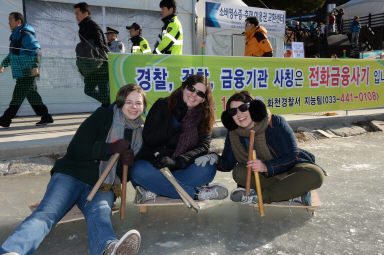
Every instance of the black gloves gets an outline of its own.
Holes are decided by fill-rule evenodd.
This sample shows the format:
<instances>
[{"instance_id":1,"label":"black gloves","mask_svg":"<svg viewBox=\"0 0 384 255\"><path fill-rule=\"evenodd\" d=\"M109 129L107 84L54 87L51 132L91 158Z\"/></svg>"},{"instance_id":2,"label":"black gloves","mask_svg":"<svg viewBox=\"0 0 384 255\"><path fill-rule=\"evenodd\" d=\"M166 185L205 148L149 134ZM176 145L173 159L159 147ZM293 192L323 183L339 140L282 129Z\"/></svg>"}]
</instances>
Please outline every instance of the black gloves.
<instances>
[{"instance_id":1,"label":"black gloves","mask_svg":"<svg viewBox=\"0 0 384 255\"><path fill-rule=\"evenodd\" d=\"M109 152L112 154L116 153L120 153L120 154L126 150L130 149L131 146L129 141L128 141L124 139L120 139L113 142L108 145Z\"/></svg>"},{"instance_id":2,"label":"black gloves","mask_svg":"<svg viewBox=\"0 0 384 255\"><path fill-rule=\"evenodd\" d=\"M255 99L250 102L250 104L249 111L252 119L254 122L258 122L264 119L267 115L267 109L264 103L260 100Z\"/></svg>"},{"instance_id":3,"label":"black gloves","mask_svg":"<svg viewBox=\"0 0 384 255\"><path fill-rule=\"evenodd\" d=\"M120 154L120 156L119 161L122 166L126 165L130 167L132 167L134 163L134 153L132 149L129 149Z\"/></svg>"},{"instance_id":4,"label":"black gloves","mask_svg":"<svg viewBox=\"0 0 384 255\"><path fill-rule=\"evenodd\" d=\"M115 153L119 153L120 155L119 161L122 166L127 165L130 167L133 165L134 161L134 153L128 140L120 139L108 145L109 152L113 154Z\"/></svg>"},{"instance_id":5,"label":"black gloves","mask_svg":"<svg viewBox=\"0 0 384 255\"><path fill-rule=\"evenodd\" d=\"M177 121L181 122L184 117L186 114L188 110L188 108L186 104L183 99L183 92L181 91L178 98L178 101L174 109L173 110L173 114L175 117Z\"/></svg>"},{"instance_id":6,"label":"black gloves","mask_svg":"<svg viewBox=\"0 0 384 255\"><path fill-rule=\"evenodd\" d=\"M154 167L158 168L156 169L160 169L166 167L167 167L171 170L183 169L183 160L180 158L179 158L175 160L169 157L170 156L166 156L164 157L156 157L153 163Z\"/></svg>"}]
</instances>

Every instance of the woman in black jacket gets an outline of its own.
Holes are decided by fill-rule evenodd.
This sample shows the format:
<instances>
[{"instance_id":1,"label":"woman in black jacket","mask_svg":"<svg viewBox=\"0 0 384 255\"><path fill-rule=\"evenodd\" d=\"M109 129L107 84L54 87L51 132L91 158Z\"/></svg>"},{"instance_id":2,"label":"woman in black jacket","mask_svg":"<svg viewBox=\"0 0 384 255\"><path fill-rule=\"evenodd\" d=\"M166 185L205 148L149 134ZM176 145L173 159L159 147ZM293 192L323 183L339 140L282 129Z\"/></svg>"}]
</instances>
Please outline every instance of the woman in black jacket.
<instances>
[{"instance_id":1,"label":"woman in black jacket","mask_svg":"<svg viewBox=\"0 0 384 255\"><path fill-rule=\"evenodd\" d=\"M119 241L116 237L111 220L111 211L115 198L120 195L120 180L118 172L121 165L132 166L134 155L140 150L142 143L142 127L143 121L141 116L146 104L146 97L144 92L138 85L130 84L121 88L117 95L116 104L112 104L109 108L99 108L80 125L69 145L65 156L57 160L51 172L52 176L47 187L44 197L35 211L21 223L13 233L0 247L0 254L32 254L57 222L76 204L82 212L87 223L89 246L92 255L137 254L140 244L140 234L135 230L129 230ZM89 203L86 199L114 152L120 154L119 164L114 164L110 173L106 178L101 188Z\"/></svg>"},{"instance_id":2,"label":"woman in black jacket","mask_svg":"<svg viewBox=\"0 0 384 255\"><path fill-rule=\"evenodd\" d=\"M221 185L203 186L212 181L216 173L216 166L208 165L204 167L194 165L194 159L208 153L214 121L214 105L210 82L202 75L191 75L183 82L181 87L177 88L168 98L161 98L156 101L150 110L143 129L143 147L139 154L138 159L130 170L131 183L138 188L138 202L144 202L149 199L153 199L158 195L174 198L180 198L174 187L162 174L159 169L166 167L170 169L178 182L190 196L200 200L217 199L224 199L228 193L226 188Z\"/></svg>"}]
</instances>

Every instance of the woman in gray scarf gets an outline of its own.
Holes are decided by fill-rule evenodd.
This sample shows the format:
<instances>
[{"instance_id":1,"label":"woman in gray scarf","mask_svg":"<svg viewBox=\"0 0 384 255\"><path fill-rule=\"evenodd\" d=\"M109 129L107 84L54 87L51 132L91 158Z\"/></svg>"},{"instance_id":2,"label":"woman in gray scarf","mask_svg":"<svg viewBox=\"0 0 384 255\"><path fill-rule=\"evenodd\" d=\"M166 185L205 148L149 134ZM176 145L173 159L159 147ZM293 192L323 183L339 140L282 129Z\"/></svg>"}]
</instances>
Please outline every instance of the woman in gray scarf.
<instances>
[{"instance_id":1,"label":"woman in gray scarf","mask_svg":"<svg viewBox=\"0 0 384 255\"><path fill-rule=\"evenodd\" d=\"M111 211L115 198L120 195L120 183L119 170L122 165L132 166L134 157L140 149L142 144L141 136L143 123L141 116L146 106L146 96L140 85L128 84L118 91L116 102L108 108L99 108L81 124L69 145L65 156L57 160L51 172L52 176L43 199L36 210L20 224L14 232L0 247L0 254L32 254L57 222L76 204L84 215L87 225L90 251L92 255L129 254L137 254L140 244L140 234L135 230L130 230L118 241L113 229L111 219ZM109 160L114 153L120 153L119 162L114 165L101 188L89 203L86 199Z\"/></svg>"},{"instance_id":2,"label":"woman in gray scarf","mask_svg":"<svg viewBox=\"0 0 384 255\"><path fill-rule=\"evenodd\" d=\"M262 101L252 98L248 91L242 91L231 96L227 102L226 109L222 114L222 123L229 131L226 138L223 152L221 156L214 154L209 154L196 159L195 163L200 165L211 164L217 164L219 171L233 171L234 181L238 184L238 188L232 191L230 196L231 200L237 202L254 203L258 202L255 186L255 180L251 177L251 191L250 196L245 196L246 168L250 167L252 171L259 172L263 199L265 203L285 201L296 202L306 205L311 205L311 195L310 191L319 188L322 184L324 176L323 170L316 164L314 155L298 147L294 133L287 122L282 116L271 114ZM248 151L250 129L255 131L254 149L256 150L257 159L248 161Z\"/></svg>"}]
</instances>

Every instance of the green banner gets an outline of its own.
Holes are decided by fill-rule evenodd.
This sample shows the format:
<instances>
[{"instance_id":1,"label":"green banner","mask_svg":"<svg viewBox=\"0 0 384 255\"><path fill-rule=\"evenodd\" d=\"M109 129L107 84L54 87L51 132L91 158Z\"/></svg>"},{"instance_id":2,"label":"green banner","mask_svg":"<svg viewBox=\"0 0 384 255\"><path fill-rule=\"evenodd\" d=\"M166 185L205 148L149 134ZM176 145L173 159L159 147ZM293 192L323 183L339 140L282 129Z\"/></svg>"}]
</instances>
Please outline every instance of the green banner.
<instances>
[{"instance_id":1,"label":"green banner","mask_svg":"<svg viewBox=\"0 0 384 255\"><path fill-rule=\"evenodd\" d=\"M273 113L282 114L354 109L379 107L384 106L383 88L384 84L384 60L330 59L293 59L238 57L204 56L152 55L128 54L109 54L109 69L111 96L111 100L114 101L118 89L125 84L132 83L139 84L147 94L150 107L159 97L166 97L190 75L200 73L208 77L211 82L216 106L216 118L220 118L220 114L225 108L225 103L231 95L238 91L247 90L255 97L262 97L267 106Z\"/></svg>"}]
</instances>

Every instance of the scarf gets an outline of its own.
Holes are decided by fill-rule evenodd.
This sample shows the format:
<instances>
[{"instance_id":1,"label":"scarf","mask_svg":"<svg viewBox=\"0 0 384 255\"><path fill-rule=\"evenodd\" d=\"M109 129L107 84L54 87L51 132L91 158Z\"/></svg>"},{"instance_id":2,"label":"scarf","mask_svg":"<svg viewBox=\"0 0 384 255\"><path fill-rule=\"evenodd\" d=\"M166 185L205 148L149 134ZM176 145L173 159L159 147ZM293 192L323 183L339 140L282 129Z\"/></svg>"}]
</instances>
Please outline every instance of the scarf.
<instances>
[{"instance_id":1,"label":"scarf","mask_svg":"<svg viewBox=\"0 0 384 255\"><path fill-rule=\"evenodd\" d=\"M124 139L124 130L129 129L133 130L132 134L131 147L134 152L134 156L138 153L143 143L142 138L142 127L144 122L140 116L134 120L127 120L124 115L121 109L115 105L113 109L113 121L107 137L106 139L106 143L110 143L117 139ZM111 188L118 198L121 194L121 188L120 186L121 182L120 178L116 174L116 169L118 162L118 160L114 165L101 186L102 192L108 192ZM101 161L99 167L99 177L102 174L112 157L107 161Z\"/></svg>"},{"instance_id":2,"label":"scarf","mask_svg":"<svg viewBox=\"0 0 384 255\"><path fill-rule=\"evenodd\" d=\"M255 132L254 149L255 147L259 160L266 161L274 159L269 150L266 142L265 131L271 119L271 113L267 108L267 116L262 120L258 122L254 122L254 127L252 128ZM236 159L239 163L248 162L248 151L244 147L240 140L240 137L249 137L250 131L251 130L239 127L234 130L229 132L230 140L233 152Z\"/></svg>"},{"instance_id":3,"label":"scarf","mask_svg":"<svg viewBox=\"0 0 384 255\"><path fill-rule=\"evenodd\" d=\"M198 109L194 108L192 109L187 111L186 115L184 117L181 122L181 132L176 149L173 154L172 157L174 159L178 156L184 153L193 148L197 144L199 139L198 132L198 126L202 119L202 114Z\"/></svg>"}]
</instances>

